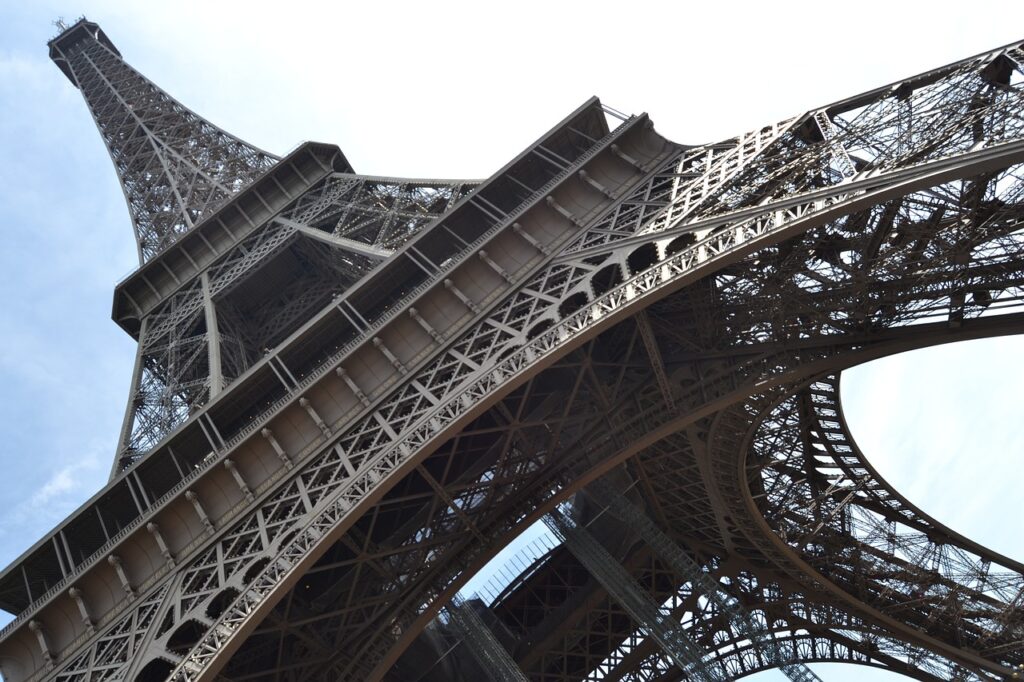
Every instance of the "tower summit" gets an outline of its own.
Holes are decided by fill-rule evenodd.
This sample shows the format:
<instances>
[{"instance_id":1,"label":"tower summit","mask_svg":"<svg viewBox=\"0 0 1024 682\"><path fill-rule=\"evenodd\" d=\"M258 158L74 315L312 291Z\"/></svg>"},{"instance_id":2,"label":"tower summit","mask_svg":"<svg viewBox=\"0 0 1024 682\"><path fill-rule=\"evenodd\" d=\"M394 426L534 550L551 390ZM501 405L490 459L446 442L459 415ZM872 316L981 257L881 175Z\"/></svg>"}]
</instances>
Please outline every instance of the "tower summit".
<instances>
[{"instance_id":1,"label":"tower summit","mask_svg":"<svg viewBox=\"0 0 1024 682\"><path fill-rule=\"evenodd\" d=\"M842 661L884 668L921 680L1004 681L1024 672L1024 565L959 535L917 509L876 473L849 433L840 404L839 374L857 363L929 345L1024 332L1024 57L1020 44L1004 46L721 141L689 147L662 138L646 115L625 116L592 97L483 182L356 175L336 145L306 143L279 160L219 130L181 106L125 64L98 25L82 19L49 43L53 59L84 96L114 161L135 225L142 265L115 289L114 319L140 343L126 417L109 484L0 573L0 607L18 615L0 634L0 668L6 680L256 681L305 680L732 680L774 666L797 682L817 679L805 663ZM511 539L543 517L559 540L512 563L486 601L458 598L458 589Z\"/></svg>"},{"instance_id":2,"label":"tower summit","mask_svg":"<svg viewBox=\"0 0 1024 682\"><path fill-rule=\"evenodd\" d=\"M115 320L140 341L130 396L112 471L115 475L140 457L296 328L308 313L359 278L472 187L473 182L405 180L354 175L337 146L305 144L289 156L285 165L268 174L279 159L221 130L182 105L128 65L98 24L82 18L48 43L51 58L83 96L110 153L132 217L142 267L118 287L114 307ZM263 213L274 218L265 224L257 223ZM221 215L208 225L202 223L220 211ZM292 199L309 190L297 203Z\"/></svg>"},{"instance_id":3,"label":"tower summit","mask_svg":"<svg viewBox=\"0 0 1024 682\"><path fill-rule=\"evenodd\" d=\"M187 109L127 64L120 53L98 25L83 18L49 42L51 59L82 93L113 162L127 202L135 233L140 262L147 262L274 164L277 158L229 134Z\"/></svg>"}]
</instances>

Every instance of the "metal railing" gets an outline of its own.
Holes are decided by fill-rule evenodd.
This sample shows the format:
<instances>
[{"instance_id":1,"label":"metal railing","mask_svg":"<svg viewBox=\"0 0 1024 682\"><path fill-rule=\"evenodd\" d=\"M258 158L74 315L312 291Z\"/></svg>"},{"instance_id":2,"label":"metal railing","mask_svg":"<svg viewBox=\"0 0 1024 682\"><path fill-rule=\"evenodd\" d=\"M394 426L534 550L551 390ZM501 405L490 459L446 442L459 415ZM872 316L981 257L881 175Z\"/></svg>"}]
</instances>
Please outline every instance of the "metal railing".
<instances>
[{"instance_id":1,"label":"metal railing","mask_svg":"<svg viewBox=\"0 0 1024 682\"><path fill-rule=\"evenodd\" d=\"M552 535L546 534L538 537L522 547L497 568L493 572L489 579L481 586L477 588L477 595L488 606L494 604L503 593L514 583L523 581L531 574L541 567L540 559L560 545L559 540Z\"/></svg>"}]
</instances>

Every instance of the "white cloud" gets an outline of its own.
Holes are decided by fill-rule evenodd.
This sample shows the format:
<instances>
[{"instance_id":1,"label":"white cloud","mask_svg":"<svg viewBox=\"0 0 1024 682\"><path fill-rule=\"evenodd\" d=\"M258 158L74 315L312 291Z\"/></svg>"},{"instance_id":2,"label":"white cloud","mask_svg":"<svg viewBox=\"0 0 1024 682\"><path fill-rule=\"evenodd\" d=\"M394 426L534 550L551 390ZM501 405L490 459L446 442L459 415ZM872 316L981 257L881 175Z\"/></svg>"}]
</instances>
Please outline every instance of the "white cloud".
<instances>
[{"instance_id":1,"label":"white cloud","mask_svg":"<svg viewBox=\"0 0 1024 682\"><path fill-rule=\"evenodd\" d=\"M12 535L35 539L70 513L84 500L96 492L96 476L104 473L107 467L105 450L95 448L76 459L63 464L54 470L39 484L26 490L24 499L0 515L0 538ZM2 558L10 560L14 556Z\"/></svg>"}]
</instances>

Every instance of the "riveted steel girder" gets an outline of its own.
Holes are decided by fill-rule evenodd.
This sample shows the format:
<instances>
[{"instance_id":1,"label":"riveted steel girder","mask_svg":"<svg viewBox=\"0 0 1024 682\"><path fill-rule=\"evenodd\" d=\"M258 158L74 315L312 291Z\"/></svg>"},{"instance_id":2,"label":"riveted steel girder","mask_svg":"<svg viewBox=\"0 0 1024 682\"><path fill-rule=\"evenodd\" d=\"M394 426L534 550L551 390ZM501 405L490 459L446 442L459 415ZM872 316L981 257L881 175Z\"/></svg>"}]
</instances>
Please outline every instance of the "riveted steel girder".
<instances>
[{"instance_id":1,"label":"riveted steel girder","mask_svg":"<svg viewBox=\"0 0 1024 682\"><path fill-rule=\"evenodd\" d=\"M625 566L704 654L712 675L731 679L786 661L845 660L897 669L920 678L999 679L1023 662L1020 565L955 535L909 505L870 469L842 423L835 378L845 367L906 349L1024 330L1024 126L1020 45L1011 45L713 144L685 148L659 137L645 116L621 117L591 99L484 183L368 179L328 160L315 179L292 166L275 176L273 158L208 125L129 69L96 25L82 21L53 41L54 57L86 96L119 169L147 265L132 282L141 349L114 481L0 576L0 597L20 613L0 642L5 677L12 679L381 679L470 575L514 535L608 471L630 482L649 513L779 644L774 654L645 547L627 547ZM523 638L511 657L529 679L675 679L681 674L584 571L553 549L491 606L501 626ZM558 594L565 607L542 610Z\"/></svg>"}]
</instances>

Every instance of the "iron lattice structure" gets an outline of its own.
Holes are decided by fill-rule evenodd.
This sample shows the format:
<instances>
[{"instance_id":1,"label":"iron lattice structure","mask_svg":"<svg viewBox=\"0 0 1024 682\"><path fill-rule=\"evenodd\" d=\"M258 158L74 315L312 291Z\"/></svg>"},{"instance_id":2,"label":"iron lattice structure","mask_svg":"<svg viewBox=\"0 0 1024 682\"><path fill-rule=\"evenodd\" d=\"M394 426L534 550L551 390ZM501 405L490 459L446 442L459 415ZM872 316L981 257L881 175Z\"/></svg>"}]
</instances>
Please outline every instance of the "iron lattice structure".
<instances>
[{"instance_id":1,"label":"iron lattice structure","mask_svg":"<svg viewBox=\"0 0 1024 682\"><path fill-rule=\"evenodd\" d=\"M202 277L177 291L157 309L146 311L144 327L133 331L139 343L132 393L112 474L116 475L166 436L294 328L296 320L309 316L332 296L346 289L418 230L452 206L476 183L366 177L355 175L341 157L333 173L274 218L274 226L242 240L203 273ZM116 48L95 23L81 22L50 44L51 58L82 92L117 170L134 227L140 262L150 261L280 160L236 138L188 110L124 62ZM227 302L229 290L241 286L262 265L287 250L295 271L266 273L265 291L242 291ZM212 299L217 299L216 317L209 315Z\"/></svg>"},{"instance_id":2,"label":"iron lattice structure","mask_svg":"<svg viewBox=\"0 0 1024 682\"><path fill-rule=\"evenodd\" d=\"M732 679L775 666L794 679L814 679L802 662L844 661L886 668L919 680L1009 679L1024 662L1024 566L952 532L905 500L872 469L848 432L839 399L839 375L852 364L927 345L1024 331L1024 106L1021 44L1006 46L714 144L682 146L659 136L646 116L623 116L591 99L483 182L393 179L356 175L337 147L309 142L279 160L207 124L129 68L97 25L83 19L51 41L52 56L87 99L124 186L144 263L115 290L114 318L140 342L135 382L110 483L0 575L0 606L19 615L1 634L0 665L6 680L184 680L434 679L625 680ZM490 602L452 600L461 585L516 534L555 509L565 542L529 556Z\"/></svg>"}]
</instances>

